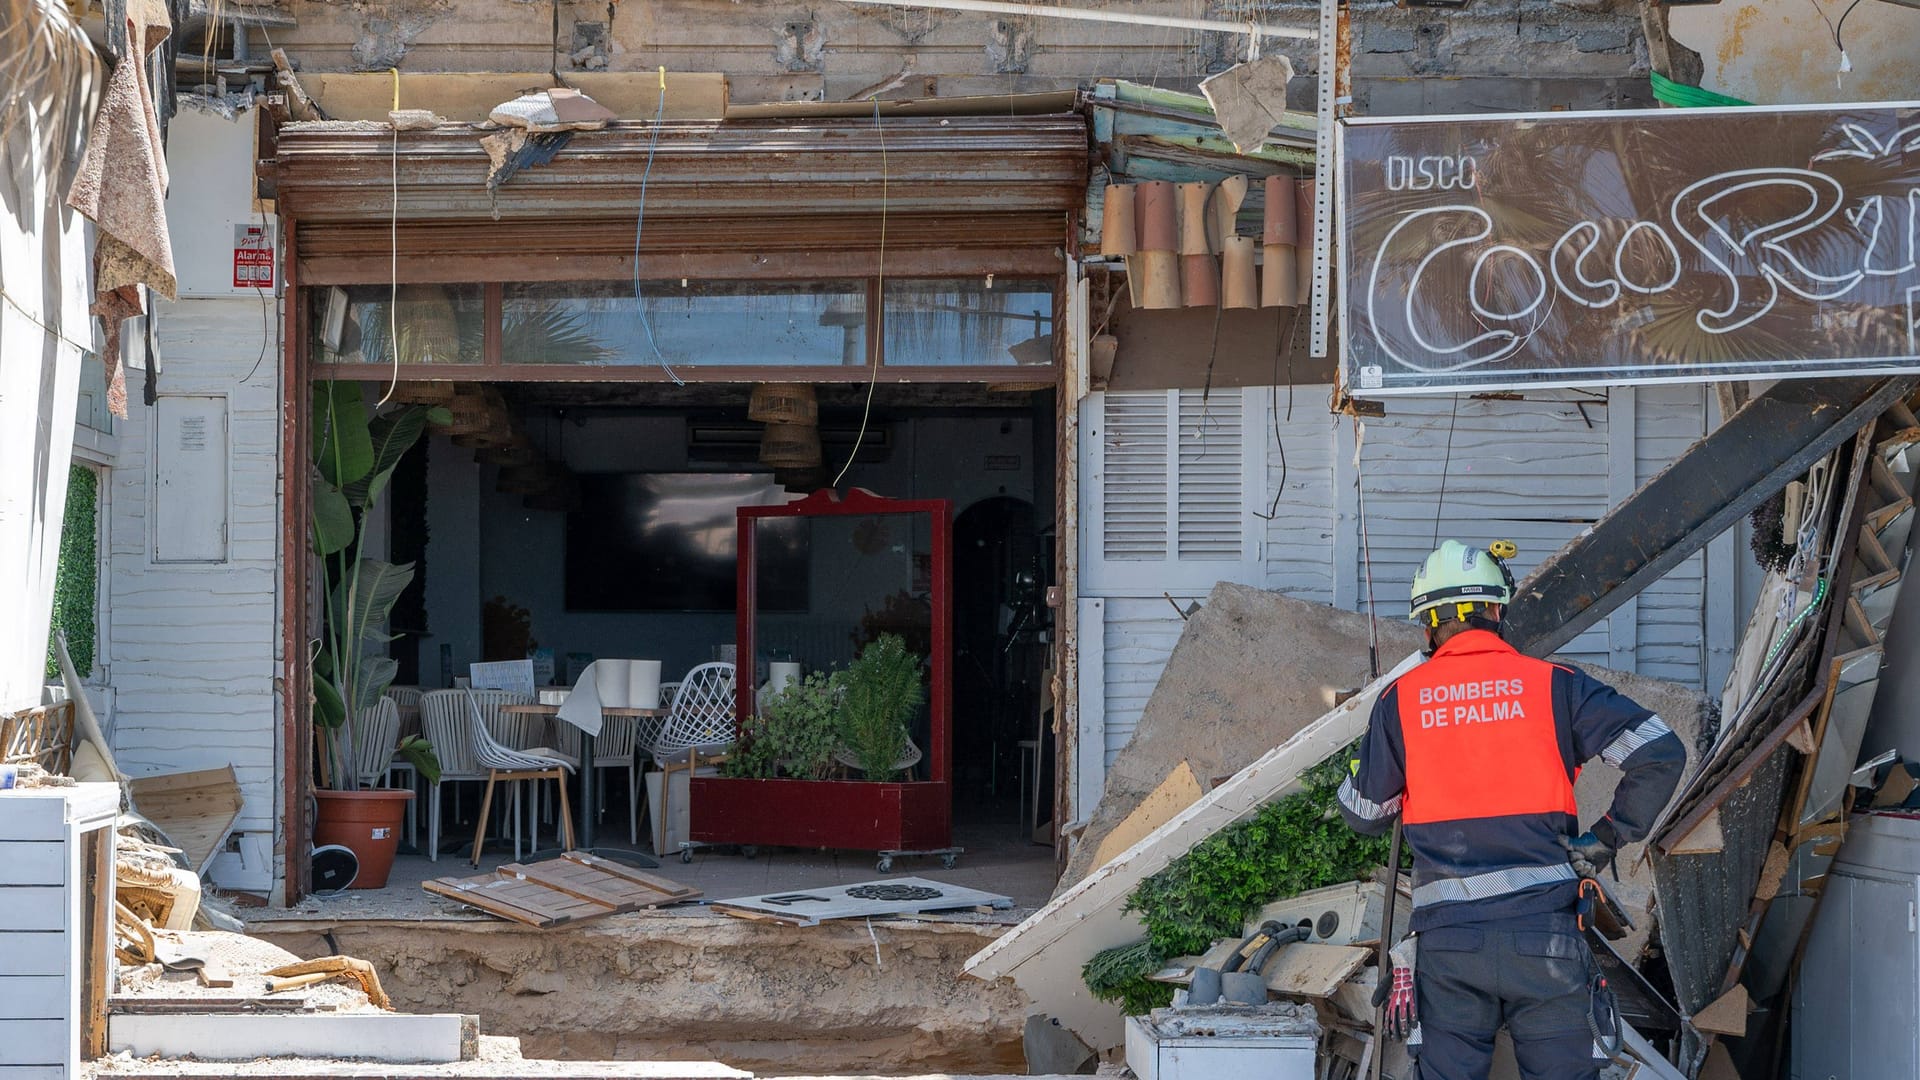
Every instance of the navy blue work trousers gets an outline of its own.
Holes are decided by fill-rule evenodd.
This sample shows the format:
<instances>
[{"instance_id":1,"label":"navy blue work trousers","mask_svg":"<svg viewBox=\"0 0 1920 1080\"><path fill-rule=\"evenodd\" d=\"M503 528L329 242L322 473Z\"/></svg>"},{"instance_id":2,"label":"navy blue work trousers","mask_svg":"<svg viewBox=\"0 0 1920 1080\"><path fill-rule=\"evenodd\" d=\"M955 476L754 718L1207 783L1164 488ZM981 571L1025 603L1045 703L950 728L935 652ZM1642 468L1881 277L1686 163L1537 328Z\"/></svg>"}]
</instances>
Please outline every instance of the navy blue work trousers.
<instances>
[{"instance_id":1,"label":"navy blue work trousers","mask_svg":"<svg viewBox=\"0 0 1920 1080\"><path fill-rule=\"evenodd\" d=\"M1485 1080L1489 1073L1496 1036L1502 1025L1509 1030L1521 1075L1529 1080L1596 1080L1603 1061L1595 1057L1595 1042L1589 1020L1592 978L1597 966L1572 913L1555 913L1437 928L1419 933L1415 982L1421 1037L1417 1058L1419 1080Z\"/></svg>"}]
</instances>

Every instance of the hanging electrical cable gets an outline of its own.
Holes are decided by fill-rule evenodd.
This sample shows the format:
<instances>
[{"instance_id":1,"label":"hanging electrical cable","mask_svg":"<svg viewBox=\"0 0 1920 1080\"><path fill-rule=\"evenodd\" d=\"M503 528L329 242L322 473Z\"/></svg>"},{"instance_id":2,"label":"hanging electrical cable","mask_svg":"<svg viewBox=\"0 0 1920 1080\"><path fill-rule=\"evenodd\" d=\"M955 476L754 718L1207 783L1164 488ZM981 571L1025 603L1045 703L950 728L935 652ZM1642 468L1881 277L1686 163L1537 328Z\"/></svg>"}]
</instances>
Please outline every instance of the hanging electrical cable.
<instances>
[{"instance_id":1,"label":"hanging electrical cable","mask_svg":"<svg viewBox=\"0 0 1920 1080\"><path fill-rule=\"evenodd\" d=\"M397 389L400 361L399 354L400 345L397 332L397 300L398 278L397 240L398 190L398 145L400 98L400 79L397 67L390 67L393 89L392 95L390 176L391 182L390 226L390 293L388 309L388 349L391 360L391 376L387 388L375 406L376 410L385 406Z\"/></svg>"},{"instance_id":2,"label":"hanging electrical cable","mask_svg":"<svg viewBox=\"0 0 1920 1080\"><path fill-rule=\"evenodd\" d=\"M885 266L888 214L889 180L886 144L878 98L876 94L872 100L874 125L878 140L881 163L881 203L880 210L878 260L874 293L880 310L868 321L875 338L870 351L870 374L860 426L846 460L830 486L837 489L857 458L867 433L884 350Z\"/></svg>"},{"instance_id":3,"label":"hanging electrical cable","mask_svg":"<svg viewBox=\"0 0 1920 1080\"><path fill-rule=\"evenodd\" d=\"M667 90L664 65L658 68L658 99L655 116L650 134L640 189L633 254L633 290L636 312L649 348L662 369L676 386L684 386L685 382L677 373L659 348L646 311L640 287L640 258L649 182L661 129L663 125Z\"/></svg>"}]
</instances>

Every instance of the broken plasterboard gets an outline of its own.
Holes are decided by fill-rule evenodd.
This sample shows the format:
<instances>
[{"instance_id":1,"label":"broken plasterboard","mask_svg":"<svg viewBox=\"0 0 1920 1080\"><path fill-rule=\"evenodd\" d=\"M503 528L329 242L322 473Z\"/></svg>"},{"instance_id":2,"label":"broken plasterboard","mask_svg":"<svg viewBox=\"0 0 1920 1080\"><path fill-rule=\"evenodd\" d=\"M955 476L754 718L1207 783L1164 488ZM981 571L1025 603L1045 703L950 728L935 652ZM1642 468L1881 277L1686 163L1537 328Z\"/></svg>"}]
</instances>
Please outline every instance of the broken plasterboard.
<instances>
[{"instance_id":1,"label":"broken plasterboard","mask_svg":"<svg viewBox=\"0 0 1920 1080\"><path fill-rule=\"evenodd\" d=\"M180 848L193 872L204 877L215 856L219 853L239 816L243 799L234 769L229 765L214 769L143 777L129 781L128 788L134 810L160 828L172 843Z\"/></svg>"},{"instance_id":2,"label":"broken plasterboard","mask_svg":"<svg viewBox=\"0 0 1920 1080\"><path fill-rule=\"evenodd\" d=\"M912 876L821 888L812 888L713 901L712 910L739 918L803 927L818 925L822 921L975 908L1010 909L1013 905L1012 898Z\"/></svg>"},{"instance_id":3,"label":"broken plasterboard","mask_svg":"<svg viewBox=\"0 0 1920 1080\"><path fill-rule=\"evenodd\" d=\"M1100 841L1092 863L1097 866L1106 863L1198 800L1205 793L1190 763L1182 760L1144 800Z\"/></svg>"},{"instance_id":4,"label":"broken plasterboard","mask_svg":"<svg viewBox=\"0 0 1920 1080\"><path fill-rule=\"evenodd\" d=\"M541 928L587 920L630 911L679 903L699 898L702 891L646 872L630 865L579 852L566 852L561 857L536 863L503 865L492 873L463 878L446 877L423 882L422 889L500 917Z\"/></svg>"},{"instance_id":5,"label":"broken plasterboard","mask_svg":"<svg viewBox=\"0 0 1920 1080\"><path fill-rule=\"evenodd\" d=\"M965 971L982 979L1011 978L1031 999L1036 1010L1053 1016L1096 1050L1119 1046L1125 1036L1119 1007L1093 998L1080 976L1083 965L1100 951L1139 940L1146 934L1137 916L1121 910L1136 887L1206 837L1256 812L1260 807L1296 789L1301 773L1352 743L1365 730L1375 699L1386 686L1419 664L1422 655L1413 652L1364 689L1246 767L1165 824L1078 883L967 961Z\"/></svg>"}]
</instances>

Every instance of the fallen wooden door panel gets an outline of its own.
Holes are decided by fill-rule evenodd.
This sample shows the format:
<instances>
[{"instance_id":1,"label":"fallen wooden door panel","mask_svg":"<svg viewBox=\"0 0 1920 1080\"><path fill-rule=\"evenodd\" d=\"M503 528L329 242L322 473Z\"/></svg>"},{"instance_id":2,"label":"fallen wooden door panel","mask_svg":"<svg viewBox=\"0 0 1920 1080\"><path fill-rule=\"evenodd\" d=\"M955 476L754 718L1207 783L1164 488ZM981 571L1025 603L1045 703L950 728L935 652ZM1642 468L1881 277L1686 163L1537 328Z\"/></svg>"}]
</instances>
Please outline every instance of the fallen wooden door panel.
<instances>
[{"instance_id":1,"label":"fallen wooden door panel","mask_svg":"<svg viewBox=\"0 0 1920 1080\"><path fill-rule=\"evenodd\" d=\"M560 858L532 864L505 864L491 873L462 878L447 877L423 882L424 890L509 920L543 928L696 899L701 891L618 863L577 852L567 852Z\"/></svg>"},{"instance_id":2,"label":"fallen wooden door panel","mask_svg":"<svg viewBox=\"0 0 1920 1080\"><path fill-rule=\"evenodd\" d=\"M229 765L213 769L137 778L128 783L134 809L157 825L182 852L195 872L203 876L239 818L243 799L234 769Z\"/></svg>"},{"instance_id":3,"label":"fallen wooden door panel","mask_svg":"<svg viewBox=\"0 0 1920 1080\"><path fill-rule=\"evenodd\" d=\"M1121 910L1136 886L1207 837L1293 790L1302 772L1352 743L1364 732L1375 700L1385 687L1422 661L1414 652L1355 696L1327 713L1210 792L968 960L964 970L987 980L1009 977L1030 997L1036 1010L1052 1016L1096 1050L1120 1045L1124 1034L1120 1007L1093 998L1080 976L1083 965L1101 950L1137 941L1146 933L1137 916Z\"/></svg>"}]
</instances>

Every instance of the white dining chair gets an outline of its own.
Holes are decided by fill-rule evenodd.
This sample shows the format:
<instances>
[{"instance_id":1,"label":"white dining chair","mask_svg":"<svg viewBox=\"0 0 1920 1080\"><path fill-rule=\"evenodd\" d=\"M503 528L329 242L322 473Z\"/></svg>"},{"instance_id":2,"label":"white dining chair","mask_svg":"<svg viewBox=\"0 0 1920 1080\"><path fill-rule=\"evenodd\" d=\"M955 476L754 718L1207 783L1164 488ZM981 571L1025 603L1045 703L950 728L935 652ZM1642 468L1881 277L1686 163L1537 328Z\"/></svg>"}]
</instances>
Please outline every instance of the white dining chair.
<instances>
[{"instance_id":1,"label":"white dining chair","mask_svg":"<svg viewBox=\"0 0 1920 1080\"><path fill-rule=\"evenodd\" d=\"M437 862L442 822L442 784L486 781L490 772L476 758L468 714L470 706L466 696L470 691L483 709L497 709L518 700L517 696L503 691L444 689L424 693L421 700L422 733L433 747L441 768L441 779L428 785L428 834L427 853L430 859Z\"/></svg>"},{"instance_id":2,"label":"white dining chair","mask_svg":"<svg viewBox=\"0 0 1920 1080\"><path fill-rule=\"evenodd\" d=\"M356 778L360 787L369 788L385 785L399 736L400 717L396 702L384 696L373 705L360 711L354 722L353 733Z\"/></svg>"},{"instance_id":3,"label":"white dining chair","mask_svg":"<svg viewBox=\"0 0 1920 1080\"><path fill-rule=\"evenodd\" d=\"M567 776L578 764L555 751L530 751L507 747L494 738L476 696L481 692L468 690L470 731L476 761L487 770L487 784L476 829L471 862L477 868L480 864L488 819L497 785L503 781L516 784L522 781L554 780L557 785L564 850L571 850L575 843L566 786ZM508 810L513 819L514 859L521 858L518 798ZM536 831L531 839L537 847Z\"/></svg>"}]
</instances>

